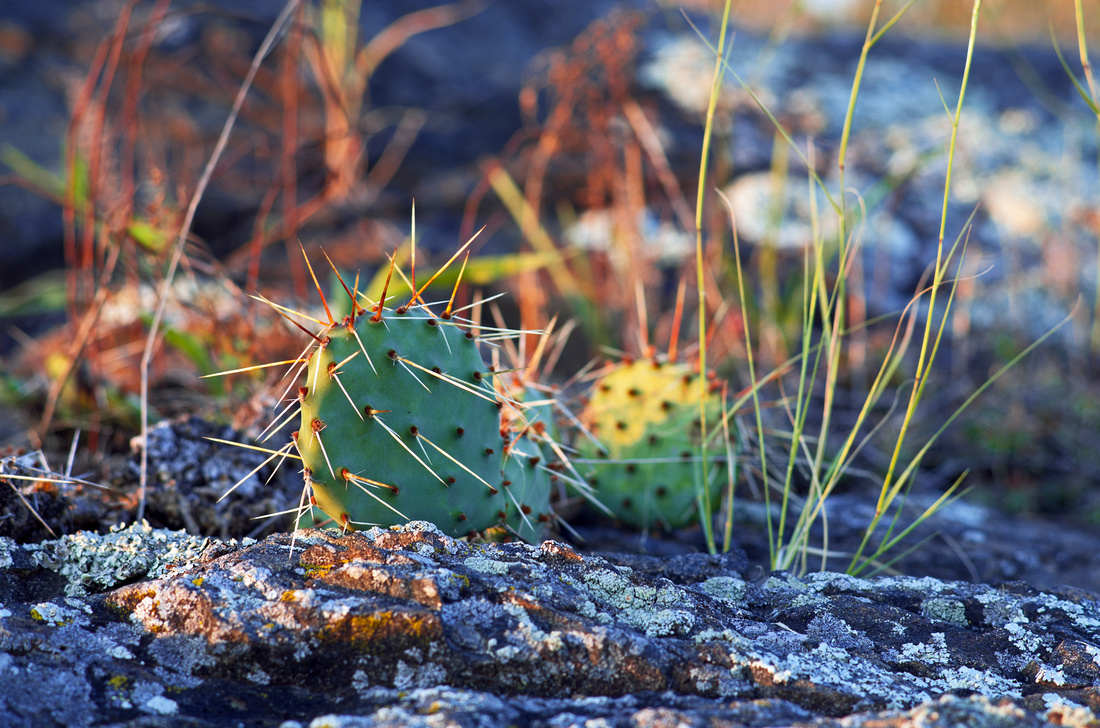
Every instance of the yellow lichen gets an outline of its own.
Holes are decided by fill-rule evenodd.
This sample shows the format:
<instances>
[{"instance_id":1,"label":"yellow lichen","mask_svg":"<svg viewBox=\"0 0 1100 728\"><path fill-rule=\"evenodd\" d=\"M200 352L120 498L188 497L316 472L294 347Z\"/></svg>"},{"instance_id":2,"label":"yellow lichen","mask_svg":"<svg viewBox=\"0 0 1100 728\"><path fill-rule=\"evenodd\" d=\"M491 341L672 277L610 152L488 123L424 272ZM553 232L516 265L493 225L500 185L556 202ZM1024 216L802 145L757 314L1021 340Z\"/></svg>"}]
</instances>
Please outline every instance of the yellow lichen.
<instances>
[{"instance_id":1,"label":"yellow lichen","mask_svg":"<svg viewBox=\"0 0 1100 728\"><path fill-rule=\"evenodd\" d=\"M396 612L387 610L375 612L346 615L323 627L319 635L320 639L325 642L337 642L354 644L359 649L368 650L381 643L390 643L395 640L425 643L439 635L441 628L436 615L429 613Z\"/></svg>"},{"instance_id":2,"label":"yellow lichen","mask_svg":"<svg viewBox=\"0 0 1100 728\"><path fill-rule=\"evenodd\" d=\"M332 565L306 565L305 570L305 575L307 579L311 579L322 578L328 575L332 571L333 567Z\"/></svg>"},{"instance_id":3,"label":"yellow lichen","mask_svg":"<svg viewBox=\"0 0 1100 728\"><path fill-rule=\"evenodd\" d=\"M144 589L132 588L120 590L108 597L107 604L119 611L125 616L133 612L141 602L148 598L155 600L157 593L154 589L150 588Z\"/></svg>"}]
</instances>

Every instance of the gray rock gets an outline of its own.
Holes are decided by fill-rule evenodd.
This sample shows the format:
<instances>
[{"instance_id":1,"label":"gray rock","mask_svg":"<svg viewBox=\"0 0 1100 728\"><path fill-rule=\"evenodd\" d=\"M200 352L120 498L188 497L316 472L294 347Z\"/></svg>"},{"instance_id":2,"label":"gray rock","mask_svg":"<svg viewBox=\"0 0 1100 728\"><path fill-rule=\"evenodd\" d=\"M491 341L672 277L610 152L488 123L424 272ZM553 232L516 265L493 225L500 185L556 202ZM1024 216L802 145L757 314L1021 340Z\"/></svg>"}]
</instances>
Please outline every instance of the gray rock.
<instances>
[{"instance_id":1,"label":"gray rock","mask_svg":"<svg viewBox=\"0 0 1100 728\"><path fill-rule=\"evenodd\" d=\"M238 442L243 437L230 427L217 425L198 416L185 416L173 421L163 421L149 430L148 459L149 487L146 514L153 521L172 528L186 528L189 532L225 538L240 534L256 535L283 527L292 519L267 518L271 513L285 513L297 504L301 491L300 482L294 478L275 479L269 486L266 479L274 466L264 466L265 455L255 450L224 444L215 440ZM126 471L117 478L120 485L131 492L138 488L140 469L137 447Z\"/></svg>"},{"instance_id":2,"label":"gray rock","mask_svg":"<svg viewBox=\"0 0 1100 728\"><path fill-rule=\"evenodd\" d=\"M565 726L574 725L979 725L983 726L1096 725L1100 702L1100 605L1095 594L1065 591L1058 596L1019 584L1000 587L909 577L861 579L824 571L800 578L778 571L759 582L747 581L743 556L605 557L581 554L564 543L486 545L455 541L426 523L348 534L307 530L246 544L210 540L198 556L184 534L134 528L126 537L73 538L67 545L68 564L94 564L83 583L105 592L73 596L72 581L58 561L40 558L44 548L2 541L0 585L35 576L41 582L35 591L0 590L0 723L7 725ZM161 544L155 558L133 559L134 543ZM112 547L132 569L105 569Z\"/></svg>"}]
</instances>

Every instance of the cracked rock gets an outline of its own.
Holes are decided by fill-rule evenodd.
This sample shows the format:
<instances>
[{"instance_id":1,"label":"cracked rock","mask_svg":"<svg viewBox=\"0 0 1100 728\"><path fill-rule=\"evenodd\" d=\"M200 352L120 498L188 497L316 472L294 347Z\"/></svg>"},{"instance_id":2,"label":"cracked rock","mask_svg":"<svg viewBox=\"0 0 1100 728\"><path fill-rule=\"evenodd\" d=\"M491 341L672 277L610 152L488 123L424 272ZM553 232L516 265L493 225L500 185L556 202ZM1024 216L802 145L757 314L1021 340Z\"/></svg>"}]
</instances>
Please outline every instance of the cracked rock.
<instances>
[{"instance_id":1,"label":"cracked rock","mask_svg":"<svg viewBox=\"0 0 1100 728\"><path fill-rule=\"evenodd\" d=\"M103 552L132 549L133 538L69 543L68 562L36 558L30 547L5 540L0 576L34 579L34 590L4 590L0 618L0 672L18 686L0 693L0 723L7 725L159 725L168 720L194 725L419 725L487 725L689 725L1042 725L1096 725L1100 699L1100 603L1085 591L1051 594L1017 583L999 587L910 577L863 579L827 572L798 578L780 571L757 583L746 580L739 557L669 558L659 568L643 558L585 555L564 544L475 544L449 538L427 523L347 534L307 530L248 543L210 542L201 553L180 548L182 535L153 531L142 538L162 547L160 559L93 594L71 589L72 579L45 578L93 551L101 564L113 563Z\"/></svg>"}]
</instances>

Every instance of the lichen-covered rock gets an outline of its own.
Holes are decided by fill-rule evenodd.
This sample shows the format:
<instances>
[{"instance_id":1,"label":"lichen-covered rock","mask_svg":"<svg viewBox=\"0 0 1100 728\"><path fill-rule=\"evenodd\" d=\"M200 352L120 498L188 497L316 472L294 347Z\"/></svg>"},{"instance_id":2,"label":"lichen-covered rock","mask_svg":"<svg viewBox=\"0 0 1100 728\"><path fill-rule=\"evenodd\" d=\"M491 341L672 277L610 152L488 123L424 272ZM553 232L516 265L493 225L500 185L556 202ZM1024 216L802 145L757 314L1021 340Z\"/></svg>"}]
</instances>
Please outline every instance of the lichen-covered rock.
<instances>
[{"instance_id":1,"label":"lichen-covered rock","mask_svg":"<svg viewBox=\"0 0 1100 728\"><path fill-rule=\"evenodd\" d=\"M714 728L789 725L854 728L957 728L961 726L996 728L1037 728L1044 725L1088 725L1088 711L1052 699L1049 706L1032 713L1010 700L992 701L982 696L961 697L949 695L906 711L880 711L857 714L841 719L815 719L812 713L783 700L711 701L669 693L611 699L590 698L575 700L525 698L504 701L495 696L445 687L415 690L392 697L389 705L361 715L333 714L322 716L309 723L307 728L385 728L401 726L478 726L482 728L503 728L516 725L580 726L710 726ZM305 728L302 723L289 723L284 728ZM558 716L552 723L543 716Z\"/></svg>"},{"instance_id":2,"label":"lichen-covered rock","mask_svg":"<svg viewBox=\"0 0 1100 728\"><path fill-rule=\"evenodd\" d=\"M170 531L152 528L147 522L124 527L117 526L104 535L84 531L49 541L24 546L24 551L32 556L37 564L60 575L65 581L64 591L69 597L104 591L124 583L147 576L153 578L166 575L172 566L193 560L199 556L211 540L190 535L183 531Z\"/></svg>"},{"instance_id":3,"label":"lichen-covered rock","mask_svg":"<svg viewBox=\"0 0 1100 728\"><path fill-rule=\"evenodd\" d=\"M560 716L552 725L665 723L691 725L920 725L1035 726L1048 722L1096 726L1100 702L1100 602L1081 590L1042 592L1019 583L996 587L909 577L863 579L823 572L800 578L779 571L758 584L746 579L743 557L696 554L667 558L583 555L565 544L475 544L456 540L423 522L347 534L309 530L244 545L210 541L202 555L173 562L158 578L128 582L102 595L65 596L66 581L43 582L33 594L0 593L0 675L16 678L17 689L0 691L0 724L17 726L172 721L200 724L358 726L423 724L478 725L547 725L545 715ZM25 578L47 569L24 547L7 540L0 575L19 569Z\"/></svg>"},{"instance_id":4,"label":"lichen-covered rock","mask_svg":"<svg viewBox=\"0 0 1100 728\"><path fill-rule=\"evenodd\" d=\"M270 477L275 465L264 464L265 456L256 450L231 446L242 438L232 427L192 415L158 423L147 431L147 485L143 518L160 527L225 539L247 535L258 536L292 523L292 517L272 518L270 514L284 514L299 502L301 483L286 477ZM0 535L24 543L34 543L78 532L105 532L121 523L133 522L139 509L140 437L133 439L131 456L113 456L106 461L107 472L100 485L81 479L69 479L48 469L37 454L0 456ZM235 484L235 498L221 498Z\"/></svg>"}]
</instances>

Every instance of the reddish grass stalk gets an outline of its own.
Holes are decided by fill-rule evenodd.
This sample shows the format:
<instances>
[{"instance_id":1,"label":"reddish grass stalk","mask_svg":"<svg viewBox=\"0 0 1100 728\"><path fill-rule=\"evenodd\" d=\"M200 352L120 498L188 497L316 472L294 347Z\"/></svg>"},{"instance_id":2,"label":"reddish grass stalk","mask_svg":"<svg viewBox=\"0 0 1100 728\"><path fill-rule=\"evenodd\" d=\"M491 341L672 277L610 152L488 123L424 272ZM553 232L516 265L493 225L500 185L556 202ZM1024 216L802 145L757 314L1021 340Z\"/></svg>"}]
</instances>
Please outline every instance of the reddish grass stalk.
<instances>
[{"instance_id":1,"label":"reddish grass stalk","mask_svg":"<svg viewBox=\"0 0 1100 728\"><path fill-rule=\"evenodd\" d=\"M288 0L254 57L248 72L239 89L232 108L192 196L175 244L169 267L158 293L158 304L151 323L141 361L141 449L139 503L136 519L139 523L144 517L147 488L148 462L148 397L149 367L159 335L159 328L165 312L173 278L182 257L185 243L190 231L196 210L228 141L229 134L234 124L261 63L274 44L285 22L301 0Z\"/></svg>"},{"instance_id":2,"label":"reddish grass stalk","mask_svg":"<svg viewBox=\"0 0 1100 728\"><path fill-rule=\"evenodd\" d=\"M95 264L96 212L100 178L105 149L111 143L104 136L108 99L118 67L119 61L126 39L126 34L133 8L138 0L131 0L123 7L111 41L110 51L99 87L98 97L92 106L94 112L92 131L88 140L88 175L86 197L83 213L83 234L80 266L84 274L86 290L82 291L86 299L91 295Z\"/></svg>"},{"instance_id":3,"label":"reddish grass stalk","mask_svg":"<svg viewBox=\"0 0 1100 728\"><path fill-rule=\"evenodd\" d=\"M120 219L127 221L131 220L134 212L134 159L137 142L137 131L138 127L137 110L143 76L144 66L155 35L155 30L163 20L170 4L171 0L158 0L142 30L138 46L128 59L128 67L121 119L123 140L120 151L120 163L119 168L122 210L120 212Z\"/></svg>"},{"instance_id":4,"label":"reddish grass stalk","mask_svg":"<svg viewBox=\"0 0 1100 728\"><path fill-rule=\"evenodd\" d=\"M103 41L97 48L83 86L76 99L66 134L65 167L67 176L62 210L64 255L66 262L67 290L68 294L67 313L75 335L79 327L79 294L82 265L76 249L76 204L78 131L89 106L96 84L107 58L107 54L110 47L108 41Z\"/></svg>"},{"instance_id":5,"label":"reddish grass stalk","mask_svg":"<svg viewBox=\"0 0 1100 728\"><path fill-rule=\"evenodd\" d=\"M280 69L280 89L283 106L283 128L281 158L283 222L284 240L294 291L299 300L305 300L307 293L305 273L297 256L291 248L298 236L299 220L299 208L297 202L297 182L296 155L298 147L298 102L300 83L298 65L303 39L304 5L299 5L287 42ZM254 264L258 266L258 253Z\"/></svg>"}]
</instances>

